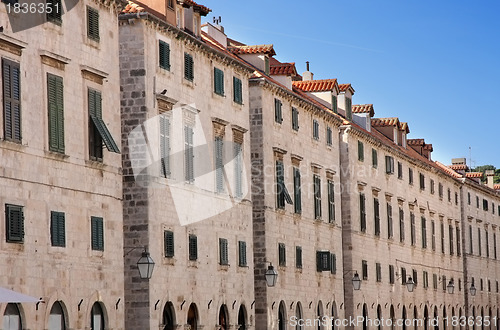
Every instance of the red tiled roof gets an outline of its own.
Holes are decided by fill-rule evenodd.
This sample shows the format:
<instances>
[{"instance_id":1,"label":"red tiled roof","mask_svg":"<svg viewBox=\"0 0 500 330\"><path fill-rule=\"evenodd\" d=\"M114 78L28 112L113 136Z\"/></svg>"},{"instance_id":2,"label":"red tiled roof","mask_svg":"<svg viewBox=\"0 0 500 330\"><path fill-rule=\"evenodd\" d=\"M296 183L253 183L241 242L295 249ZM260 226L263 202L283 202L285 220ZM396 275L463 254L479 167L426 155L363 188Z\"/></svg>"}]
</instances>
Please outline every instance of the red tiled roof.
<instances>
[{"instance_id":1,"label":"red tiled roof","mask_svg":"<svg viewBox=\"0 0 500 330\"><path fill-rule=\"evenodd\" d=\"M371 118L372 117L374 116L374 109L373 104L364 104L362 105L352 105L352 112L355 113L369 113Z\"/></svg>"},{"instance_id":2,"label":"red tiled roof","mask_svg":"<svg viewBox=\"0 0 500 330\"><path fill-rule=\"evenodd\" d=\"M424 150L430 150L432 153L433 149L433 145L431 144L427 144L424 146Z\"/></svg>"},{"instance_id":3,"label":"red tiled roof","mask_svg":"<svg viewBox=\"0 0 500 330\"><path fill-rule=\"evenodd\" d=\"M421 146L425 145L425 143L424 139L408 139L407 142L408 145L413 146Z\"/></svg>"},{"instance_id":4,"label":"red tiled roof","mask_svg":"<svg viewBox=\"0 0 500 330\"><path fill-rule=\"evenodd\" d=\"M272 64L270 66L270 75L288 75L286 76L293 75L297 75L296 67L294 62L290 63L286 63Z\"/></svg>"},{"instance_id":5,"label":"red tiled roof","mask_svg":"<svg viewBox=\"0 0 500 330\"><path fill-rule=\"evenodd\" d=\"M131 1L128 1L128 3L122 11L121 13L123 14L134 13L145 12L146 10L145 8Z\"/></svg>"},{"instance_id":6,"label":"red tiled roof","mask_svg":"<svg viewBox=\"0 0 500 330\"><path fill-rule=\"evenodd\" d=\"M494 187L495 190L500 190L500 184L495 184Z\"/></svg>"},{"instance_id":7,"label":"red tiled roof","mask_svg":"<svg viewBox=\"0 0 500 330\"><path fill-rule=\"evenodd\" d=\"M465 170L467 169L467 165L463 164L458 164L454 165L450 165L449 167L454 170Z\"/></svg>"},{"instance_id":8,"label":"red tiled roof","mask_svg":"<svg viewBox=\"0 0 500 330\"><path fill-rule=\"evenodd\" d=\"M483 173L481 172L467 172L466 175L467 178L481 178L483 177Z\"/></svg>"},{"instance_id":9,"label":"red tiled roof","mask_svg":"<svg viewBox=\"0 0 500 330\"><path fill-rule=\"evenodd\" d=\"M235 55L231 52L227 50L224 46L211 37L205 32L202 29L201 34L202 40L208 45L222 52L228 56L235 59L242 64L243 64L251 68L251 65L246 62L239 57Z\"/></svg>"},{"instance_id":10,"label":"red tiled roof","mask_svg":"<svg viewBox=\"0 0 500 330\"><path fill-rule=\"evenodd\" d=\"M445 172L451 176L455 178L460 178L463 176L453 170L447 166L443 164L438 161L435 161L434 163Z\"/></svg>"},{"instance_id":11,"label":"red tiled roof","mask_svg":"<svg viewBox=\"0 0 500 330\"><path fill-rule=\"evenodd\" d=\"M399 126L399 120L397 117L393 117L391 118L372 118L371 121L371 126L376 127L398 126Z\"/></svg>"},{"instance_id":12,"label":"red tiled roof","mask_svg":"<svg viewBox=\"0 0 500 330\"><path fill-rule=\"evenodd\" d=\"M400 130L403 130L407 132L405 133L409 133L410 132L409 127L407 122L400 122Z\"/></svg>"},{"instance_id":13,"label":"red tiled roof","mask_svg":"<svg viewBox=\"0 0 500 330\"><path fill-rule=\"evenodd\" d=\"M342 92L346 92L344 91L350 90L353 95L355 91L354 90L352 86L350 85L352 84L339 84L339 90Z\"/></svg>"},{"instance_id":14,"label":"red tiled roof","mask_svg":"<svg viewBox=\"0 0 500 330\"><path fill-rule=\"evenodd\" d=\"M247 46L249 45L241 46L231 46L227 49L235 54L267 54L271 56L277 55L276 54L272 44L267 44L269 45L255 45Z\"/></svg>"},{"instance_id":15,"label":"red tiled roof","mask_svg":"<svg viewBox=\"0 0 500 330\"><path fill-rule=\"evenodd\" d=\"M209 12L213 11L211 9L205 6L199 4L194 1L190 0L178 0L178 3L184 6L189 7L193 6L193 9L198 11L204 16L206 16Z\"/></svg>"},{"instance_id":16,"label":"red tiled roof","mask_svg":"<svg viewBox=\"0 0 500 330\"><path fill-rule=\"evenodd\" d=\"M312 92L331 91L336 88L338 88L337 81L336 79L324 79L322 80L297 81L292 82L293 86L305 92Z\"/></svg>"}]
</instances>

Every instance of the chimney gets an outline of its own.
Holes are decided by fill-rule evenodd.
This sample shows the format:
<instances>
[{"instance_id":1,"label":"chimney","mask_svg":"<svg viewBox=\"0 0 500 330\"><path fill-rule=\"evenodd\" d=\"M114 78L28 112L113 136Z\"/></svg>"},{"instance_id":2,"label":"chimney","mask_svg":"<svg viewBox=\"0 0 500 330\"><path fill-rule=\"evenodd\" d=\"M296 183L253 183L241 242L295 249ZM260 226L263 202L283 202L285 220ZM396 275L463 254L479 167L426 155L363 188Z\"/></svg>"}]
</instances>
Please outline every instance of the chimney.
<instances>
[{"instance_id":1,"label":"chimney","mask_svg":"<svg viewBox=\"0 0 500 330\"><path fill-rule=\"evenodd\" d=\"M309 71L309 61L306 61L306 71L302 74L303 78L303 81L309 81L313 80L313 73Z\"/></svg>"},{"instance_id":2,"label":"chimney","mask_svg":"<svg viewBox=\"0 0 500 330\"><path fill-rule=\"evenodd\" d=\"M487 186L492 189L494 189L494 179L495 171L493 170L487 170L486 169L485 174L487 178Z\"/></svg>"},{"instance_id":3,"label":"chimney","mask_svg":"<svg viewBox=\"0 0 500 330\"><path fill-rule=\"evenodd\" d=\"M466 165L466 158L453 158L452 161L452 165Z\"/></svg>"},{"instance_id":4,"label":"chimney","mask_svg":"<svg viewBox=\"0 0 500 330\"><path fill-rule=\"evenodd\" d=\"M202 31L203 31L209 35L210 37L214 39L219 43L226 48L228 44L227 40L227 36L224 32L224 28L220 24L220 16L218 20L214 17L214 25L207 23L202 26Z\"/></svg>"}]
</instances>

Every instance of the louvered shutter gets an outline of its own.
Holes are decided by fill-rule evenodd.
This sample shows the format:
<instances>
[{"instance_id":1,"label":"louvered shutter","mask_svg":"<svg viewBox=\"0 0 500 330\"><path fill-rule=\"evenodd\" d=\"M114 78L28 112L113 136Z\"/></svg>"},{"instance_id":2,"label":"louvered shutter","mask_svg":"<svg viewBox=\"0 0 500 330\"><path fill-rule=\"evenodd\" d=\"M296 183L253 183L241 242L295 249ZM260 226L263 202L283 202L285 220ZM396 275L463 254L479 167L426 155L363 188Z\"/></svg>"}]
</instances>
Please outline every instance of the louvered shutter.
<instances>
[{"instance_id":1,"label":"louvered shutter","mask_svg":"<svg viewBox=\"0 0 500 330\"><path fill-rule=\"evenodd\" d=\"M197 237L194 235L190 235L189 238L189 260L194 261L195 259L196 261L198 257L197 244Z\"/></svg>"},{"instance_id":2,"label":"louvered shutter","mask_svg":"<svg viewBox=\"0 0 500 330\"><path fill-rule=\"evenodd\" d=\"M189 54L185 53L185 78L188 80L192 81L194 78L194 66L193 57Z\"/></svg>"},{"instance_id":3,"label":"louvered shutter","mask_svg":"<svg viewBox=\"0 0 500 330\"><path fill-rule=\"evenodd\" d=\"M63 91L63 78L49 74L48 73L47 80L48 99L49 121L49 147L51 151L64 153L64 114Z\"/></svg>"},{"instance_id":4,"label":"louvered shutter","mask_svg":"<svg viewBox=\"0 0 500 330\"><path fill-rule=\"evenodd\" d=\"M360 222L361 230L362 232L366 231L366 220L365 201L365 196L364 194L360 194Z\"/></svg>"},{"instance_id":5,"label":"louvered shutter","mask_svg":"<svg viewBox=\"0 0 500 330\"><path fill-rule=\"evenodd\" d=\"M336 256L335 254L331 254L331 265L330 269L332 274L336 274Z\"/></svg>"},{"instance_id":6,"label":"louvered shutter","mask_svg":"<svg viewBox=\"0 0 500 330\"><path fill-rule=\"evenodd\" d=\"M224 191L224 175L223 152L223 141L221 137L216 137L215 140L215 162L216 184L216 191L220 193Z\"/></svg>"},{"instance_id":7,"label":"louvered shutter","mask_svg":"<svg viewBox=\"0 0 500 330\"><path fill-rule=\"evenodd\" d=\"M103 251L104 249L104 237L103 218L99 217L91 217L91 240L92 250L98 250Z\"/></svg>"},{"instance_id":8,"label":"louvered shutter","mask_svg":"<svg viewBox=\"0 0 500 330\"><path fill-rule=\"evenodd\" d=\"M7 242L23 242L24 238L24 215L22 206L10 205L6 205L6 218L8 222L7 227Z\"/></svg>"},{"instance_id":9,"label":"louvered shutter","mask_svg":"<svg viewBox=\"0 0 500 330\"><path fill-rule=\"evenodd\" d=\"M328 215L330 224L331 223L335 221L335 197L334 184L332 181L328 181L328 208L329 213Z\"/></svg>"},{"instance_id":10,"label":"louvered shutter","mask_svg":"<svg viewBox=\"0 0 500 330\"><path fill-rule=\"evenodd\" d=\"M242 147L240 143L234 143L234 148L235 166L234 171L235 169L235 197L240 198L241 198L243 194L242 189L243 191L242 185L243 187L242 168Z\"/></svg>"},{"instance_id":11,"label":"louvered shutter","mask_svg":"<svg viewBox=\"0 0 500 330\"><path fill-rule=\"evenodd\" d=\"M243 267L246 266L247 266L247 262L246 247L246 242L242 241L239 241L238 245L239 247L239 266Z\"/></svg>"},{"instance_id":12,"label":"louvered shutter","mask_svg":"<svg viewBox=\"0 0 500 330\"><path fill-rule=\"evenodd\" d=\"M95 9L88 7L87 8L87 33L88 37L96 41L99 41L100 37L99 32L99 12Z\"/></svg>"},{"instance_id":13,"label":"louvered shutter","mask_svg":"<svg viewBox=\"0 0 500 330\"><path fill-rule=\"evenodd\" d=\"M298 246L296 246L296 268L302 268L302 247Z\"/></svg>"},{"instance_id":14,"label":"louvered shutter","mask_svg":"<svg viewBox=\"0 0 500 330\"><path fill-rule=\"evenodd\" d=\"M169 70L170 70L170 48L169 44L163 41L159 41L159 66L164 69Z\"/></svg>"},{"instance_id":15,"label":"louvered shutter","mask_svg":"<svg viewBox=\"0 0 500 330\"><path fill-rule=\"evenodd\" d=\"M295 213L301 214L301 180L300 171L298 168L294 168L294 207Z\"/></svg>"},{"instance_id":16,"label":"louvered shutter","mask_svg":"<svg viewBox=\"0 0 500 330\"><path fill-rule=\"evenodd\" d=\"M239 78L233 77L233 99L235 103L242 104L242 82Z\"/></svg>"},{"instance_id":17,"label":"louvered shutter","mask_svg":"<svg viewBox=\"0 0 500 330\"><path fill-rule=\"evenodd\" d=\"M185 177L186 181L191 182L195 181L194 180L194 163L193 140L193 128L189 126L185 126Z\"/></svg>"},{"instance_id":18,"label":"louvered shutter","mask_svg":"<svg viewBox=\"0 0 500 330\"><path fill-rule=\"evenodd\" d=\"M283 163L280 161L276 161L276 183L277 203L277 207L280 208L284 208L285 206L285 199L283 185L284 187L284 179L283 174L284 176L283 169Z\"/></svg>"},{"instance_id":19,"label":"louvered shutter","mask_svg":"<svg viewBox=\"0 0 500 330\"><path fill-rule=\"evenodd\" d=\"M173 257L174 255L174 233L171 231L165 231L164 234L164 249L165 257Z\"/></svg>"},{"instance_id":20,"label":"louvered shutter","mask_svg":"<svg viewBox=\"0 0 500 330\"><path fill-rule=\"evenodd\" d=\"M228 265L228 244L227 239L220 238L219 241L220 262L221 265Z\"/></svg>"},{"instance_id":21,"label":"louvered shutter","mask_svg":"<svg viewBox=\"0 0 500 330\"><path fill-rule=\"evenodd\" d=\"M3 96L4 118L4 138L8 140L12 140L17 142L21 142L21 109L20 98L21 94L20 83L20 67L18 63L4 59L2 59Z\"/></svg>"},{"instance_id":22,"label":"louvered shutter","mask_svg":"<svg viewBox=\"0 0 500 330\"><path fill-rule=\"evenodd\" d=\"M162 177L168 177L170 174L170 122L169 118L163 115L160 115L160 155L161 159L160 161L161 169L160 169Z\"/></svg>"},{"instance_id":23,"label":"louvered shutter","mask_svg":"<svg viewBox=\"0 0 500 330\"><path fill-rule=\"evenodd\" d=\"M65 214L62 212L56 212L52 211L51 214L51 240L52 246L56 246L63 247L65 246Z\"/></svg>"},{"instance_id":24,"label":"louvered shutter","mask_svg":"<svg viewBox=\"0 0 500 330\"><path fill-rule=\"evenodd\" d=\"M375 235L380 235L380 211L378 198L377 200L375 197L374 202L374 209L375 231Z\"/></svg>"}]
</instances>

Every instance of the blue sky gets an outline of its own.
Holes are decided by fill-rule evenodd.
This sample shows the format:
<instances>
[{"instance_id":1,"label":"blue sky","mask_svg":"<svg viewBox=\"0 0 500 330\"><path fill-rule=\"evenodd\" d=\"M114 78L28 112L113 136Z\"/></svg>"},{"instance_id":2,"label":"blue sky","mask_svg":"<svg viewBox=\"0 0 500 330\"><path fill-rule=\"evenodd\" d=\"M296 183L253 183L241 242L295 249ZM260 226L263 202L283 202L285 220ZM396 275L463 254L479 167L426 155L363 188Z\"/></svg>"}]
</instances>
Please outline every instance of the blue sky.
<instances>
[{"instance_id":1,"label":"blue sky","mask_svg":"<svg viewBox=\"0 0 500 330\"><path fill-rule=\"evenodd\" d=\"M356 91L352 104L374 103L376 117L397 117L410 124L410 138L423 138L434 146L433 159L449 165L454 157L467 157L469 165L469 146L472 154L472 165L490 164L500 167L499 133L500 87L500 21L498 17L500 2L493 0L466 1L460 0L420 1L408 0L386 1L365 0L271 1L256 0L249 2L214 0L199 1L213 11L204 19L211 21L213 16L220 16L227 35L247 44L273 44L279 61L295 62L299 73L305 72L305 62L309 61L315 79L337 78L340 83L351 83Z\"/></svg>"}]
</instances>

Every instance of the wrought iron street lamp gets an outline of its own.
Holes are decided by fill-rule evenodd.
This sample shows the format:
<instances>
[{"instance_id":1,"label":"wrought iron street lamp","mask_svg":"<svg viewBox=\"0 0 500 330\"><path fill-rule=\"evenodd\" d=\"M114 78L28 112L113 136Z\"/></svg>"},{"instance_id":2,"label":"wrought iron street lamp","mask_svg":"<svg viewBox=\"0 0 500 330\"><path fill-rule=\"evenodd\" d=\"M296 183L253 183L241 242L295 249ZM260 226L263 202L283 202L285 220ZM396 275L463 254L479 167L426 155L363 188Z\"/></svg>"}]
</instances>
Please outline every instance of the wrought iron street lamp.
<instances>
[{"instance_id":1,"label":"wrought iron street lamp","mask_svg":"<svg viewBox=\"0 0 500 330\"><path fill-rule=\"evenodd\" d=\"M268 269L265 274L265 278L268 286L270 287L274 287L275 286L277 281L278 273L274 268L271 263L270 264L268 267Z\"/></svg>"}]
</instances>

